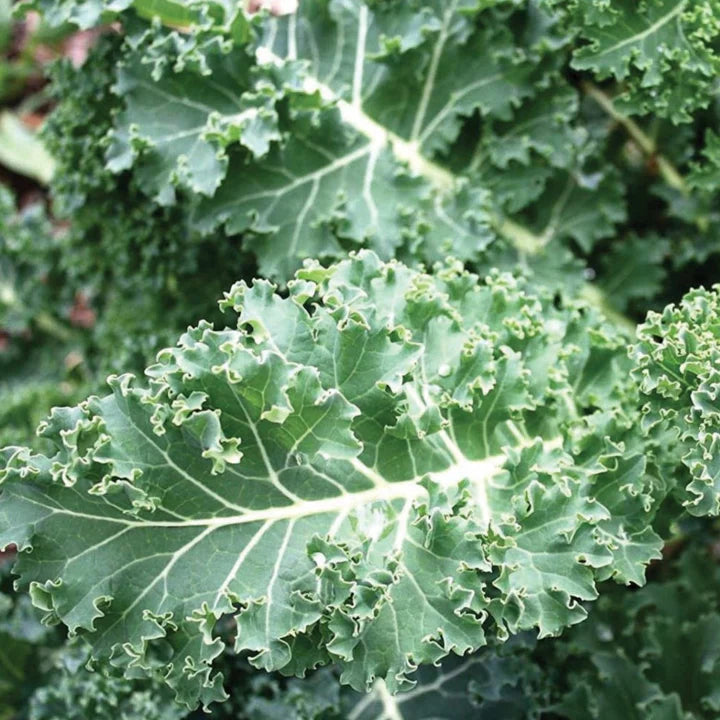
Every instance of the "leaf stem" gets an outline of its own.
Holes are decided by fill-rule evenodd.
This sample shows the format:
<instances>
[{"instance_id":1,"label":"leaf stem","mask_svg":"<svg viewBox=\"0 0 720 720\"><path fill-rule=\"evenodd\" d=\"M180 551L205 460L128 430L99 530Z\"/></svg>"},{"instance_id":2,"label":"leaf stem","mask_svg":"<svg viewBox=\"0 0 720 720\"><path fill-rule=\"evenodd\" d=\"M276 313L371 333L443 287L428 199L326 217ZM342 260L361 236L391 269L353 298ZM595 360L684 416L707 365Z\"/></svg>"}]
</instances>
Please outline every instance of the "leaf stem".
<instances>
[{"instance_id":1,"label":"leaf stem","mask_svg":"<svg viewBox=\"0 0 720 720\"><path fill-rule=\"evenodd\" d=\"M379 145L389 145L397 158L406 163L415 172L423 176L441 193L451 191L459 179L445 168L430 160L422 153L418 143L405 140L385 128L364 112L361 108L342 99L330 88L310 76L304 80L307 92L319 92L326 100L335 102L340 111L343 121ZM521 225L508 218L497 215L492 219L492 223L498 233L510 241L519 253L526 255L536 255L542 251L549 239L544 235L537 235ZM587 285L585 292L581 293L586 300L597 307L612 321L624 330L629 330L634 335L636 325L630 319L613 309L608 299L597 286ZM281 63L282 59L266 51L262 59L266 62Z\"/></svg>"},{"instance_id":2,"label":"leaf stem","mask_svg":"<svg viewBox=\"0 0 720 720\"><path fill-rule=\"evenodd\" d=\"M619 111L615 106L612 99L598 87L585 80L582 84L583 91L597 102L600 106L611 118L624 127L627 132L646 155L654 157L661 175L667 184L685 195L690 193L684 178L671 161L670 161L658 151L656 142L650 137L630 118Z\"/></svg>"},{"instance_id":3,"label":"leaf stem","mask_svg":"<svg viewBox=\"0 0 720 720\"><path fill-rule=\"evenodd\" d=\"M381 701L384 713L384 717L390 720L402 720L402 716L398 708L397 703L390 693L384 680L378 679L373 688L378 697Z\"/></svg>"},{"instance_id":4,"label":"leaf stem","mask_svg":"<svg viewBox=\"0 0 720 720\"><path fill-rule=\"evenodd\" d=\"M495 216L492 223L496 231L510 241L515 248L521 253L532 255L538 254L543 248L545 244L542 237L533 233L523 226L507 218Z\"/></svg>"}]
</instances>

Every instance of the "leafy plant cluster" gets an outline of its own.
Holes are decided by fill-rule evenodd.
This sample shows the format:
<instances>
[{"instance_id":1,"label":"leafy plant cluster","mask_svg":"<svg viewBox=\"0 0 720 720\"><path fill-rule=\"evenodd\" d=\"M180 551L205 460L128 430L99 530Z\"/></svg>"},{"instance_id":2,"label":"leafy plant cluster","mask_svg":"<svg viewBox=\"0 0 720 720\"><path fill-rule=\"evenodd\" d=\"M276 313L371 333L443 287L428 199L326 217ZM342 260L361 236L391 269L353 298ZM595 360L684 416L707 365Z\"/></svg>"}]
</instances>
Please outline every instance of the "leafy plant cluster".
<instances>
[{"instance_id":1,"label":"leafy plant cluster","mask_svg":"<svg viewBox=\"0 0 720 720\"><path fill-rule=\"evenodd\" d=\"M81 67L61 60L52 71L53 109L42 135L55 164L49 213L36 206L17 211L9 192L0 193L0 368L1 467L0 546L17 546L16 583L55 629L8 630L39 677L10 686L20 717L190 717L202 705L217 717L378 718L709 718L718 712L718 568L711 544L720 507L720 288L713 285L718 254L720 4L715 0L455 0L444 2L305 0L289 15L220 0L34 0L20 8L38 11L49 28L96 29L99 38ZM6 595L7 627L29 610L23 597Z\"/></svg>"}]
</instances>

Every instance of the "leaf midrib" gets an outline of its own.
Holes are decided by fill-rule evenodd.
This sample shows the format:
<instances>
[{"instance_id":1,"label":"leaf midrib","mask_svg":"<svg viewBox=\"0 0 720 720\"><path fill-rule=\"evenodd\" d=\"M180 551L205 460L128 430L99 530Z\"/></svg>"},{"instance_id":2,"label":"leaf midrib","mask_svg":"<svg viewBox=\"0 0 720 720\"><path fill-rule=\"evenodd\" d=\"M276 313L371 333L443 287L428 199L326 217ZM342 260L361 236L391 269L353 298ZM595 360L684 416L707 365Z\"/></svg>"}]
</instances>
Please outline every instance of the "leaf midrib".
<instances>
[{"instance_id":1,"label":"leaf midrib","mask_svg":"<svg viewBox=\"0 0 720 720\"><path fill-rule=\"evenodd\" d=\"M233 515L183 520L134 520L93 514L45 504L38 499L24 494L22 500L49 510L48 516L63 515L89 520L112 523L132 528L158 527L162 528L217 527L297 519L303 517L328 514L346 514L358 507L376 502L390 502L394 500L413 500L427 495L427 491L419 482L428 477L442 487L447 487L465 478L475 485L486 482L501 470L507 458L505 454L501 453L478 460L465 459L461 462L454 462L443 470L424 473L406 481L388 482L380 474L357 459L350 461L352 468L372 481L375 487L358 492L261 509ZM550 450L562 445L562 437L555 437L543 441L543 446Z\"/></svg>"}]
</instances>

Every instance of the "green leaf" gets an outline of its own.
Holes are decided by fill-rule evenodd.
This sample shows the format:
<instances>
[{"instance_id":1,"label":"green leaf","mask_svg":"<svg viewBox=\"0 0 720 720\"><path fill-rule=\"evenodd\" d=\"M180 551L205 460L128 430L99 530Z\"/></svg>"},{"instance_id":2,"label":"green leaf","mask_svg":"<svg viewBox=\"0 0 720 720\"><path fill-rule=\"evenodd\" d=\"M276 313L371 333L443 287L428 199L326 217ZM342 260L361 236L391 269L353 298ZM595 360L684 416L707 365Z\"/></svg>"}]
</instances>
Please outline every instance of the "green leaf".
<instances>
[{"instance_id":1,"label":"green leaf","mask_svg":"<svg viewBox=\"0 0 720 720\"><path fill-rule=\"evenodd\" d=\"M718 448L720 444L720 408L718 397L720 382L720 304L719 289L716 285L712 290L699 289L690 291L679 304L667 306L662 313L649 312L646 322L638 330L638 342L633 351L642 391L648 396L643 422L650 432L670 429L681 443L677 450L685 467L679 483L685 507L694 515L717 515L720 511L720 466L718 462Z\"/></svg>"},{"instance_id":2,"label":"green leaf","mask_svg":"<svg viewBox=\"0 0 720 720\"><path fill-rule=\"evenodd\" d=\"M428 277L365 252L330 269L310 263L290 285L290 297L280 298L268 282L236 285L222 304L238 313L238 329L215 330L206 323L188 332L149 369L150 387L136 387L128 377L110 379L113 394L54 412L40 432L58 446L54 457L9 448L4 477L0 542L16 542L25 552L16 569L37 603L92 643L94 655L141 668L166 653L166 677L184 703L208 703L221 697L220 678L209 669L222 644L210 634L218 617L234 612L238 630L234 649L251 652L254 666L297 674L330 660L343 668L342 680L361 690L382 677L392 693L411 684L405 675L450 653L462 654L485 644L485 636L536 628L541 635L555 634L586 616L578 601L594 599L596 576L642 583L643 567L658 554L659 540L651 531L653 480L644 474L641 456L618 477L618 459L632 436L632 420L620 422L626 380L621 340L577 308L554 309L551 295L531 296L511 276L494 274L484 282L453 267ZM300 655L292 647L307 641Z\"/></svg>"},{"instance_id":3,"label":"green leaf","mask_svg":"<svg viewBox=\"0 0 720 720\"><path fill-rule=\"evenodd\" d=\"M632 6L617 2L573 2L570 11L575 14L579 35L587 42L575 52L572 66L578 70L592 70L599 79L613 77L620 81L630 81L620 102L633 113L641 114L649 111L669 117L675 122L689 122L691 110L708 105L711 95L708 90L717 74L720 58L713 44L720 20L717 3L712 0L693 2L686 0L644 0Z\"/></svg>"},{"instance_id":4,"label":"green leaf","mask_svg":"<svg viewBox=\"0 0 720 720\"><path fill-rule=\"evenodd\" d=\"M694 164L688 179L692 187L705 193L715 196L720 189L720 136L713 131L709 129L705 137L705 146L702 151L702 161Z\"/></svg>"},{"instance_id":5,"label":"green leaf","mask_svg":"<svg viewBox=\"0 0 720 720\"><path fill-rule=\"evenodd\" d=\"M141 35L132 41L134 55L120 74L117 91L126 97L126 110L121 114L108 155L110 170L119 171L136 166L140 183L162 203L175 203L175 188L186 188L199 198L198 208L190 210L193 226L206 234L221 226L227 233L250 232L258 239L247 241L257 255L263 275L285 279L306 258L340 258L347 249L365 245L389 260L409 241L429 262L446 256L446 249L461 257L478 255L489 243L489 216L482 206L469 213L458 214L453 177L429 159L446 150L459 134L463 119L479 109L485 116L508 120L519 101L533 93L530 65L520 63L522 51L512 51L512 34L473 30L472 15L480 9L458 3L421 8L334 2L307 2L296 15L266 19L247 45L204 35L204 26L188 39L178 33ZM157 122L158 103L169 111ZM434 198L440 187L447 198ZM410 68L421 68L420 74L406 72Z\"/></svg>"},{"instance_id":6,"label":"green leaf","mask_svg":"<svg viewBox=\"0 0 720 720\"><path fill-rule=\"evenodd\" d=\"M416 146L426 156L447 148L459 134L461 118L479 109L485 115L507 119L518 102L532 93L529 68L521 64L511 51L513 39L509 31L474 31L471 17L481 9L477 3L455 0L445 3L371 5L343 0L327 3L308 3L301 5L298 14L278 19L269 24L262 46L277 57L288 59L298 57L310 60L308 76L391 132Z\"/></svg>"},{"instance_id":7,"label":"green leaf","mask_svg":"<svg viewBox=\"0 0 720 720\"><path fill-rule=\"evenodd\" d=\"M134 64L120 69L115 91L126 102L126 109L119 117L108 152L108 167L113 173L125 170L137 162L136 155L142 156L137 177L148 193L154 195L161 204L175 203L175 186L203 195L212 195L220 185L227 171L227 159L224 149L228 144L239 142L259 157L267 154L271 142L280 139L274 105L276 92L270 84L261 85L255 92L244 89L250 87L248 58L236 53L210 59L205 77L186 72L159 79L151 77L151 70L136 60Z\"/></svg>"},{"instance_id":8,"label":"green leaf","mask_svg":"<svg viewBox=\"0 0 720 720\"><path fill-rule=\"evenodd\" d=\"M646 303L657 296L661 292L663 284L667 279L667 271L664 265L670 253L670 242L661 236L650 236L646 237L630 236L610 253L603 261L604 278L601 283L606 295L611 301L613 306L624 312L635 301L642 301Z\"/></svg>"}]
</instances>

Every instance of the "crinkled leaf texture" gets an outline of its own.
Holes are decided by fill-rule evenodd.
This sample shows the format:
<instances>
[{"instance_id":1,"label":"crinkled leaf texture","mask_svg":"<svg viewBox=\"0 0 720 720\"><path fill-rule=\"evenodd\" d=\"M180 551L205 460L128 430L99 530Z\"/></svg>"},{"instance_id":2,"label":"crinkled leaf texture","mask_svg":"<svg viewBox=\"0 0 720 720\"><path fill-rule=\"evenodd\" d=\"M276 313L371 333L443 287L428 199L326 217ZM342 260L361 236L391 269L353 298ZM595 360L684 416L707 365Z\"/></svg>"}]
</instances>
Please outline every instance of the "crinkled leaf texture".
<instances>
[{"instance_id":1,"label":"crinkled leaf texture","mask_svg":"<svg viewBox=\"0 0 720 720\"><path fill-rule=\"evenodd\" d=\"M606 283L609 306L636 316L673 298L667 267L690 268L717 251L714 143L718 109L711 104L718 72L719 1L507 0L362 3L343 0L304 0L293 15L244 14L244 3L164 0L36 0L34 4L51 24L61 19L118 20L124 31L102 80L119 92L91 120L73 103L91 72L86 65L57 88L64 109L50 125L55 153L67 168L56 181L55 197L74 210L74 224L85 256L100 256L116 272L118 254L88 251L98 245L80 236L108 238L116 224L102 224L104 205L150 238L165 238L164 217L173 223L172 237L192 249L217 237L217 246L242 247L257 258L260 274L285 282L306 257L333 260L363 246L383 256L430 263L452 254L485 269L528 261L539 279L573 293L581 283L584 264ZM632 292L613 292L614 263L642 242L639 261L622 266ZM91 177L99 197L79 206L78 186L86 187ZM131 197L119 190L131 179ZM239 278L245 261L234 263ZM132 205L118 214L118 202Z\"/></svg>"},{"instance_id":2,"label":"crinkled leaf texture","mask_svg":"<svg viewBox=\"0 0 720 720\"><path fill-rule=\"evenodd\" d=\"M188 37L142 27L132 38L128 61L120 68L116 90L126 104L113 131L107 167L115 172L133 167L147 193L163 204L177 203L176 190L186 190L194 200L191 225L205 234L222 227L228 234L246 233L263 275L285 281L305 258L344 258L347 248L369 247L387 260L405 250L412 240L425 240L421 257L437 259L451 246L454 254L478 254L491 241L485 189L452 188L453 176L430 161L438 153L447 151L460 133L463 120L478 110L488 117L508 119L521 100L533 94L533 62L521 65L511 32L473 26L480 9L470 2L389 4L307 0L295 14L281 18L242 18L248 32L239 35L226 30L241 18L229 12L208 40L201 22Z\"/></svg>"},{"instance_id":3,"label":"crinkled leaf texture","mask_svg":"<svg viewBox=\"0 0 720 720\"><path fill-rule=\"evenodd\" d=\"M627 83L619 103L633 114L652 113L670 118L675 122L688 122L691 112L710 103L713 92L712 87L720 65L716 40L720 24L718 0L641 0L636 3L574 0L569 3L569 20L575 23L579 36L586 41L575 53L572 66L579 70L591 70L601 79L611 76Z\"/></svg>"},{"instance_id":4,"label":"crinkled leaf texture","mask_svg":"<svg viewBox=\"0 0 720 720\"><path fill-rule=\"evenodd\" d=\"M662 576L655 575L646 587L631 593L622 588L604 587L587 620L564 633L562 637L536 642L525 633L500 646L484 648L467 659L449 659L439 668L424 668L417 673L420 681L415 689L391 699L380 685L362 698L345 689L340 698L346 702L346 717L368 720L395 718L406 720L446 720L471 718L475 720L523 720L552 717L568 720L602 720L634 718L638 720L699 720L716 717L720 709L720 614L718 610L719 567L710 545L718 539L708 524L697 524L679 558L665 562ZM317 694L318 675L312 682L292 681L294 691ZM285 697L278 693L273 702L286 705ZM681 657L684 669L679 673L677 662Z\"/></svg>"},{"instance_id":5,"label":"crinkled leaf texture","mask_svg":"<svg viewBox=\"0 0 720 720\"><path fill-rule=\"evenodd\" d=\"M200 242L199 234L242 247L256 257L260 274L284 283L306 258L329 260L345 257L347 251L366 246L382 257L430 264L449 255L473 262L476 267L510 267L532 255L531 265L538 278L572 293L581 281L582 259L602 241L619 235L618 226L628 220L626 190L641 183L614 170L612 148L605 147L612 128L589 123L577 86L565 77L577 32L582 26L566 9L532 1L349 3L343 0L304 0L296 14L280 17L267 14L244 15L237 4L195 3L187 9L195 19L183 25L169 13L170 1L154 6L157 22L151 25L135 16L151 17L152 3L137 1L119 16L125 33L104 79L116 92L99 134L103 164L89 170L115 191L127 176L162 218L172 212L173 236L185 234L190 245ZM87 137L75 106L51 128L56 150L71 167L56 183L65 197L78 162L86 163L85 144L72 146L67 138ZM67 107L78 91L73 82L57 89ZM98 206L93 201L74 213L80 224ZM509 213L524 227L503 221ZM112 207L129 200L112 196Z\"/></svg>"},{"instance_id":6,"label":"crinkled leaf texture","mask_svg":"<svg viewBox=\"0 0 720 720\"><path fill-rule=\"evenodd\" d=\"M647 320L638 330L638 343L633 350L642 391L648 396L643 422L649 433L663 432L669 428L679 441L677 450L690 476L685 487L684 504L692 515L718 515L720 511L720 285L709 291L702 288L690 291L679 304L667 306L662 313L649 312Z\"/></svg>"},{"instance_id":7,"label":"crinkled leaf texture","mask_svg":"<svg viewBox=\"0 0 720 720\"><path fill-rule=\"evenodd\" d=\"M427 276L365 251L335 266L305 265L282 298L267 281L235 285L222 303L238 313L237 329L214 330L207 322L183 335L177 347L160 353L144 389L127 376L111 378L112 394L55 411L40 431L58 447L52 458L7 448L0 513L0 546L15 542L24 551L16 569L37 604L92 643L94 653L136 673L158 668L187 705L222 698L221 678L210 669L223 644L211 634L217 617L235 613L237 651L250 651L254 666L297 675L329 661L341 666L343 681L360 690L382 677L391 693L413 685L406 675L451 653L464 654L484 645L486 632L501 637L529 628L550 636L585 618L580 602L596 598L595 579L642 583L645 565L659 554L660 540L650 528L656 494L636 438L634 414L622 406L631 388L623 340L580 304L557 308L551 294L529 295L522 280L496 273L482 280L451 265Z\"/></svg>"},{"instance_id":8,"label":"crinkled leaf texture","mask_svg":"<svg viewBox=\"0 0 720 720\"><path fill-rule=\"evenodd\" d=\"M568 682L564 697L554 708L563 717L573 720L598 719L635 716L655 720L698 720L717 716L720 709L718 682L720 678L720 615L718 611L718 565L703 542L711 535L707 528L701 536L704 540L690 547L673 570L677 577L652 583L637 593L611 593L602 596L589 622L570 633L565 650L548 645L544 650L555 655L546 661L563 663L563 656L572 658L572 666L567 667ZM683 671L679 673L672 659L683 658Z\"/></svg>"}]
</instances>

